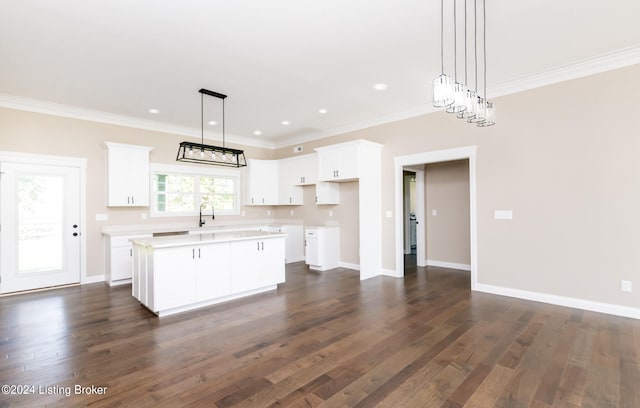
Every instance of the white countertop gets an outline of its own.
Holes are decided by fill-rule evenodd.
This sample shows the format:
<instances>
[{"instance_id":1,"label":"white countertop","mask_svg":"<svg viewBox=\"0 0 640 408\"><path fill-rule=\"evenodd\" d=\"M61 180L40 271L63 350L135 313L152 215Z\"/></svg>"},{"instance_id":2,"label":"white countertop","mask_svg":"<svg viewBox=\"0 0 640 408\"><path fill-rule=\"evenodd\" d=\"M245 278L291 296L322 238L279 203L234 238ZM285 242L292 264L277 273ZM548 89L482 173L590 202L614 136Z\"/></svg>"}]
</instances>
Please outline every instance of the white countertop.
<instances>
[{"instance_id":1,"label":"white countertop","mask_svg":"<svg viewBox=\"0 0 640 408\"><path fill-rule=\"evenodd\" d=\"M225 224L211 223L211 219L206 219L207 223L204 227L198 228L197 222L183 223L168 223L133 225L106 225L102 227L102 234L108 236L116 236L141 234L162 233L178 232L185 231L202 233L212 232L212 233L224 231L252 230L256 230L264 226L302 225L301 220L276 220L272 219L260 220L253 220L250 222L238 222Z\"/></svg>"},{"instance_id":2,"label":"white countertop","mask_svg":"<svg viewBox=\"0 0 640 408\"><path fill-rule=\"evenodd\" d=\"M150 238L133 239L132 242L135 244L151 248L164 248L182 246L198 245L227 242L256 239L264 239L282 237L286 237L286 233L254 231L235 231L208 233L204 233L166 236Z\"/></svg>"}]
</instances>

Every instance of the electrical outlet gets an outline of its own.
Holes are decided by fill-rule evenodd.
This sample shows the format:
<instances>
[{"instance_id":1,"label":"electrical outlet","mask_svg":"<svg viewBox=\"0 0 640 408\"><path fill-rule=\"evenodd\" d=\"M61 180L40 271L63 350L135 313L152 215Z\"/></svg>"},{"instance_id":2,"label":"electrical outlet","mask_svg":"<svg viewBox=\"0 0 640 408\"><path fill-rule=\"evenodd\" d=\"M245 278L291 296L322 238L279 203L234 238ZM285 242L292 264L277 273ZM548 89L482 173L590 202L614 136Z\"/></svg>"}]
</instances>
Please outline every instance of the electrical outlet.
<instances>
[{"instance_id":1,"label":"electrical outlet","mask_svg":"<svg viewBox=\"0 0 640 408\"><path fill-rule=\"evenodd\" d=\"M147 213L141 213L141 219L143 220L147 220Z\"/></svg>"},{"instance_id":2,"label":"electrical outlet","mask_svg":"<svg viewBox=\"0 0 640 408\"><path fill-rule=\"evenodd\" d=\"M294 214L294 210L290 210L290 216L293 216Z\"/></svg>"},{"instance_id":3,"label":"electrical outlet","mask_svg":"<svg viewBox=\"0 0 640 408\"><path fill-rule=\"evenodd\" d=\"M271 216L272 213L271 210L267 210L267 216Z\"/></svg>"},{"instance_id":4,"label":"electrical outlet","mask_svg":"<svg viewBox=\"0 0 640 408\"><path fill-rule=\"evenodd\" d=\"M625 280L621 280L621 291L626 292L632 292L632 282L630 281Z\"/></svg>"},{"instance_id":5,"label":"electrical outlet","mask_svg":"<svg viewBox=\"0 0 640 408\"><path fill-rule=\"evenodd\" d=\"M432 216L437 216L437 211L438 210L434 209L432 211Z\"/></svg>"},{"instance_id":6,"label":"electrical outlet","mask_svg":"<svg viewBox=\"0 0 640 408\"><path fill-rule=\"evenodd\" d=\"M333 215L333 211L331 210L329 210L329 217L332 217Z\"/></svg>"}]
</instances>

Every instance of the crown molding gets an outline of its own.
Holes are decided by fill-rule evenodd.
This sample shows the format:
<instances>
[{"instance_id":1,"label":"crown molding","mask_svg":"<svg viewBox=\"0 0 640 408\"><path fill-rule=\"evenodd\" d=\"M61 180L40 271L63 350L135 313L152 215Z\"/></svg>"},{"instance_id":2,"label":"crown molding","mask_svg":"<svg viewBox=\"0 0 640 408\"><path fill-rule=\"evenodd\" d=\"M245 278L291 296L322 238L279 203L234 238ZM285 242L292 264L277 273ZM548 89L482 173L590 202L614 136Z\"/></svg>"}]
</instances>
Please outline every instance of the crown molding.
<instances>
[{"instance_id":1,"label":"crown molding","mask_svg":"<svg viewBox=\"0 0 640 408\"><path fill-rule=\"evenodd\" d=\"M56 103L19 97L6 94L0 94L0 107L64 117L101 123L145 130L185 136L195 138L201 138L201 129L173 125L167 123L130 117L129 116L113 114L101 111ZM233 144L273 149L275 144L267 141L230 134L225 136L233 138ZM205 139L221 141L221 135L216 134L217 137L205 137Z\"/></svg>"},{"instance_id":2,"label":"crown molding","mask_svg":"<svg viewBox=\"0 0 640 408\"><path fill-rule=\"evenodd\" d=\"M513 94L536 88L633 65L640 64L640 46L634 46L586 59L570 64L527 76L503 82L487 88L487 94L492 98ZM429 103L418 107L388 115L335 128L324 131L283 140L276 143L276 148L280 148L342 134L418 116L429 114L441 110L434 108Z\"/></svg>"},{"instance_id":3,"label":"crown molding","mask_svg":"<svg viewBox=\"0 0 640 408\"><path fill-rule=\"evenodd\" d=\"M487 93L491 99L561 82L633 65L640 64L640 46L633 46L597 56L534 74L502 82L489 87ZM201 136L198 129L147 120L66 105L18 97L0 93L0 107L40 113L159 132L181 135L196 138ZM278 140L272 142L244 136L230 135L235 143L243 145L271 149L276 149L351 132L432 113L440 110L427 103L416 107L386 115L380 116L374 119L356 122L327 130ZM207 136L207 140L218 140Z\"/></svg>"},{"instance_id":4,"label":"crown molding","mask_svg":"<svg viewBox=\"0 0 640 408\"><path fill-rule=\"evenodd\" d=\"M526 76L514 79L493 85L487 91L488 97L493 98L516 93L570 80L584 77L633 65L640 64L640 46L634 46L593 57L531 75Z\"/></svg>"}]
</instances>

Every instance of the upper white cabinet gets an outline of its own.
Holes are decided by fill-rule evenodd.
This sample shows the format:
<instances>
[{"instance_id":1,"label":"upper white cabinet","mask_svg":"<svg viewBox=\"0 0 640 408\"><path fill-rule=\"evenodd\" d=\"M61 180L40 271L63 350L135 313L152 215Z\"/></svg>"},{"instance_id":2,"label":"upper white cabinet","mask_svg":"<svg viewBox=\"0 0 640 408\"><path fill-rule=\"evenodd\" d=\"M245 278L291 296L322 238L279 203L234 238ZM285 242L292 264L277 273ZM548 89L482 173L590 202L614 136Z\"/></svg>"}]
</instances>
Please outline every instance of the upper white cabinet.
<instances>
[{"instance_id":1,"label":"upper white cabinet","mask_svg":"<svg viewBox=\"0 0 640 408\"><path fill-rule=\"evenodd\" d=\"M318 178L318 168L317 153L310 154L289 158L279 160L282 171L286 171L287 182L296 185L311 185L315 184Z\"/></svg>"},{"instance_id":2,"label":"upper white cabinet","mask_svg":"<svg viewBox=\"0 0 640 408\"><path fill-rule=\"evenodd\" d=\"M108 206L149 206L149 153L152 149L151 147L105 142L107 146L107 162Z\"/></svg>"},{"instance_id":3,"label":"upper white cabinet","mask_svg":"<svg viewBox=\"0 0 640 408\"><path fill-rule=\"evenodd\" d=\"M278 184L279 184L278 173L278 161L272 160L267 160L247 159L247 166L243 169L245 177L245 205L277 205L279 197Z\"/></svg>"},{"instance_id":4,"label":"upper white cabinet","mask_svg":"<svg viewBox=\"0 0 640 408\"><path fill-rule=\"evenodd\" d=\"M318 152L318 179L321 181L348 181L358 179L360 175L360 165L361 161L360 152L362 142L356 141L323 147L314 149Z\"/></svg>"}]
</instances>

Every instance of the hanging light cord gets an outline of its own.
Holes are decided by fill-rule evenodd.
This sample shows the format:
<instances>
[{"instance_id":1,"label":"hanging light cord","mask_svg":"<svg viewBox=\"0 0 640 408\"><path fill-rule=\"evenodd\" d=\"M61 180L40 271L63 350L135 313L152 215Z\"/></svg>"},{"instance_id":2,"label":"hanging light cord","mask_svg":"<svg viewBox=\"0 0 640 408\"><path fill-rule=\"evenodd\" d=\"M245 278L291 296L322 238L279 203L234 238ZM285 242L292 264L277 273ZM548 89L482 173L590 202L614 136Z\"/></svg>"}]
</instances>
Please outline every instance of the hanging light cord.
<instances>
[{"instance_id":1,"label":"hanging light cord","mask_svg":"<svg viewBox=\"0 0 640 408\"><path fill-rule=\"evenodd\" d=\"M464 17L465 22L464 27L464 33L465 39L464 43L465 45L464 54L465 74L465 85L468 85L467 66L467 43L466 45L467 37L467 0L465 0L464 4L465 8Z\"/></svg>"},{"instance_id":2,"label":"hanging light cord","mask_svg":"<svg viewBox=\"0 0 640 408\"><path fill-rule=\"evenodd\" d=\"M478 78L477 55L477 0L474 0L474 55L475 77L475 91L477 95L478 89Z\"/></svg>"},{"instance_id":3,"label":"hanging light cord","mask_svg":"<svg viewBox=\"0 0 640 408\"><path fill-rule=\"evenodd\" d=\"M456 83L458 82L457 77L457 15L456 8L457 0L454 0L454 32L454 80Z\"/></svg>"},{"instance_id":4,"label":"hanging light cord","mask_svg":"<svg viewBox=\"0 0 640 408\"><path fill-rule=\"evenodd\" d=\"M204 132L204 123L203 104L203 95L201 92L201 143L204 144L203 136Z\"/></svg>"},{"instance_id":5,"label":"hanging light cord","mask_svg":"<svg viewBox=\"0 0 640 408\"><path fill-rule=\"evenodd\" d=\"M485 103L486 105L488 99L487 96L487 91L486 68L486 0L483 0L483 63L484 67L483 71L484 79L484 93Z\"/></svg>"},{"instance_id":6,"label":"hanging light cord","mask_svg":"<svg viewBox=\"0 0 640 408\"><path fill-rule=\"evenodd\" d=\"M443 28L444 22L444 0L441 0L441 72L444 76L444 55L443 51L444 43L444 26Z\"/></svg>"},{"instance_id":7,"label":"hanging light cord","mask_svg":"<svg viewBox=\"0 0 640 408\"><path fill-rule=\"evenodd\" d=\"M222 99L222 116L223 138L223 142L222 146L224 149L225 145L225 101L226 100Z\"/></svg>"}]
</instances>

